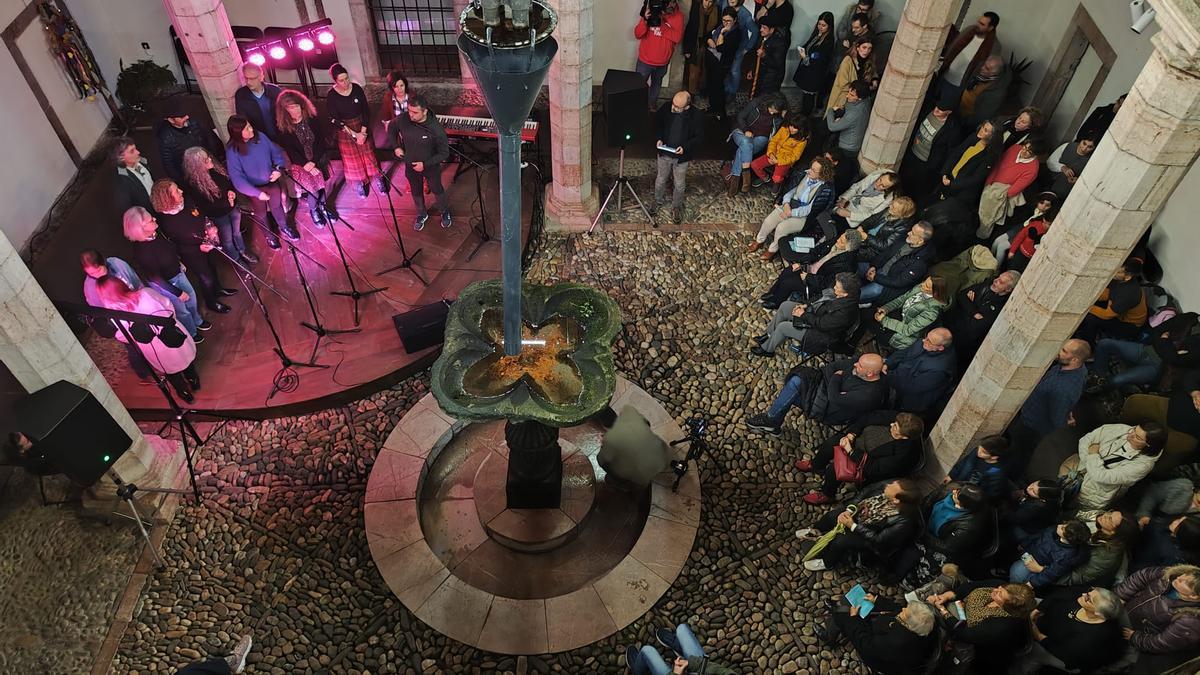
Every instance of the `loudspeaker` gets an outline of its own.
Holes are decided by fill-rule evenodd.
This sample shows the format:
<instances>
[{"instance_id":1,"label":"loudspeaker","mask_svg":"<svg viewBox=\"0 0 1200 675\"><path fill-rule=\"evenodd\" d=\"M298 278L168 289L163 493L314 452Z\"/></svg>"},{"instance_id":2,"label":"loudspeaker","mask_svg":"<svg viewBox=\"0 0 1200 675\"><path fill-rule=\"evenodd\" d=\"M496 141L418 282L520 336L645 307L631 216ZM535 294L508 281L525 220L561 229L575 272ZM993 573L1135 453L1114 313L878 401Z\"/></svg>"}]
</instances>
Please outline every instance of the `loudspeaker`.
<instances>
[{"instance_id":1,"label":"loudspeaker","mask_svg":"<svg viewBox=\"0 0 1200 675\"><path fill-rule=\"evenodd\" d=\"M608 69L602 84L602 97L606 122L608 144L614 148L639 143L649 139L649 121L647 113L648 88L646 78L637 72Z\"/></svg>"},{"instance_id":2,"label":"loudspeaker","mask_svg":"<svg viewBox=\"0 0 1200 675\"><path fill-rule=\"evenodd\" d=\"M411 354L441 343L443 339L450 303L442 301L422 306L393 317L394 324L407 353Z\"/></svg>"},{"instance_id":3,"label":"loudspeaker","mask_svg":"<svg viewBox=\"0 0 1200 675\"><path fill-rule=\"evenodd\" d=\"M132 440L89 391L69 382L59 381L18 400L15 406L20 431L33 440L39 451L57 468L77 484L90 486L102 477L105 473L131 445Z\"/></svg>"}]
</instances>

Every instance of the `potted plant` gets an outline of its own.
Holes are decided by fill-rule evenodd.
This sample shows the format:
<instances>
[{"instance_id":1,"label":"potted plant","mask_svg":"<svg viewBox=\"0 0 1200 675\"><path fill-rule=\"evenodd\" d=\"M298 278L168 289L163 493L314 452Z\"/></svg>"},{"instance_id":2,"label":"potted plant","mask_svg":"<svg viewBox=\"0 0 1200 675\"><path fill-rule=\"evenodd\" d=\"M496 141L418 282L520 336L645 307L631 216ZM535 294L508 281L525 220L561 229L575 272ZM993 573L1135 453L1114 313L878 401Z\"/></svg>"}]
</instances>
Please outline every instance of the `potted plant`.
<instances>
[{"instance_id":1,"label":"potted plant","mask_svg":"<svg viewBox=\"0 0 1200 675\"><path fill-rule=\"evenodd\" d=\"M121 71L117 79L116 95L126 109L136 118L142 118L147 112L148 105L162 96L178 82L170 69L147 59L137 61L127 67L121 62Z\"/></svg>"}]
</instances>

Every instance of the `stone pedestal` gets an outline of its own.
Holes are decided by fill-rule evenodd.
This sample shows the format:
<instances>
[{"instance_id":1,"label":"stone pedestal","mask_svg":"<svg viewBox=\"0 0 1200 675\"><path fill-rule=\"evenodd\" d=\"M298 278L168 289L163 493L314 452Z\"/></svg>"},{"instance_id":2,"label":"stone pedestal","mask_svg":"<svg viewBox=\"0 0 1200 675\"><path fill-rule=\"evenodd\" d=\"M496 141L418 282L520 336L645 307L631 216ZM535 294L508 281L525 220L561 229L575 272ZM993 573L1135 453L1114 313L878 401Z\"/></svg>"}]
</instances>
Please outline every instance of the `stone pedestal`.
<instances>
[{"instance_id":1,"label":"stone pedestal","mask_svg":"<svg viewBox=\"0 0 1200 675\"><path fill-rule=\"evenodd\" d=\"M181 41L219 135L225 137L225 122L235 111L233 95L241 83L239 72L242 62L222 0L163 0L168 15Z\"/></svg>"},{"instance_id":2,"label":"stone pedestal","mask_svg":"<svg viewBox=\"0 0 1200 675\"><path fill-rule=\"evenodd\" d=\"M558 442L559 429L535 421L515 422L508 421L505 426L505 438L509 451L506 492L507 507L511 509L557 509L560 503L563 466L561 452Z\"/></svg>"},{"instance_id":3,"label":"stone pedestal","mask_svg":"<svg viewBox=\"0 0 1200 675\"><path fill-rule=\"evenodd\" d=\"M925 94L938 67L938 59L950 26L958 14L963 0L908 0L904 6L895 38L872 109L870 120L859 158L863 171L868 173L877 169L895 169L899 164L920 113Z\"/></svg>"},{"instance_id":4,"label":"stone pedestal","mask_svg":"<svg viewBox=\"0 0 1200 675\"><path fill-rule=\"evenodd\" d=\"M1153 220L1200 152L1200 14L1191 0L1157 0L1161 30L1153 39L1155 50L1133 86L1126 101L1065 203L1055 222L958 387L931 435L942 468L948 467L967 444L984 435L1001 431L1011 420L1058 350L1073 331Z\"/></svg>"},{"instance_id":5,"label":"stone pedestal","mask_svg":"<svg viewBox=\"0 0 1200 675\"><path fill-rule=\"evenodd\" d=\"M551 137L551 155L553 170L553 181L546 193L546 229L578 231L590 226L599 204L592 178L592 109L593 0L551 0L550 4L558 14L559 24L555 34L559 44L559 51L551 67L549 79Z\"/></svg>"},{"instance_id":6,"label":"stone pedestal","mask_svg":"<svg viewBox=\"0 0 1200 675\"><path fill-rule=\"evenodd\" d=\"M476 474L474 484L474 502L480 523L490 538L508 548L523 552L542 552L561 547L572 539L592 511L596 494L596 477L589 459L569 442L564 442L561 451L562 474L559 505L553 508L510 508L507 503L505 482L507 476L508 458L498 453L488 453Z\"/></svg>"},{"instance_id":7,"label":"stone pedestal","mask_svg":"<svg viewBox=\"0 0 1200 675\"><path fill-rule=\"evenodd\" d=\"M132 440L131 448L115 463L114 468L123 480L162 485L167 482L163 476L150 472L155 458L150 445L97 367L37 282L6 236L0 235L0 359L26 391L33 392L60 380L65 380L88 390L129 436Z\"/></svg>"}]
</instances>

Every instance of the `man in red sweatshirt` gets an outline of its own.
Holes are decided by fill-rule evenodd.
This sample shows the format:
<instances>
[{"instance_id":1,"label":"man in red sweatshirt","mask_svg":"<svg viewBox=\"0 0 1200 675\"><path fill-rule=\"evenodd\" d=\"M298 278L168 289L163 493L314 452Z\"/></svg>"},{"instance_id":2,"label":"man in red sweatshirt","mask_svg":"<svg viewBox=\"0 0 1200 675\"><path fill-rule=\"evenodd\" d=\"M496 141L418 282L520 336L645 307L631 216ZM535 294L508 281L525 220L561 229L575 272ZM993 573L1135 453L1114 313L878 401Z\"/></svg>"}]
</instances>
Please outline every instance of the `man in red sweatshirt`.
<instances>
[{"instance_id":1,"label":"man in red sweatshirt","mask_svg":"<svg viewBox=\"0 0 1200 675\"><path fill-rule=\"evenodd\" d=\"M662 80L666 73L676 45L682 40L686 22L676 0L646 0L637 24L634 29L634 37L639 41L638 56L635 71L649 80L648 110L654 111L659 94ZM662 9L657 13L651 9L651 5L661 5Z\"/></svg>"}]
</instances>

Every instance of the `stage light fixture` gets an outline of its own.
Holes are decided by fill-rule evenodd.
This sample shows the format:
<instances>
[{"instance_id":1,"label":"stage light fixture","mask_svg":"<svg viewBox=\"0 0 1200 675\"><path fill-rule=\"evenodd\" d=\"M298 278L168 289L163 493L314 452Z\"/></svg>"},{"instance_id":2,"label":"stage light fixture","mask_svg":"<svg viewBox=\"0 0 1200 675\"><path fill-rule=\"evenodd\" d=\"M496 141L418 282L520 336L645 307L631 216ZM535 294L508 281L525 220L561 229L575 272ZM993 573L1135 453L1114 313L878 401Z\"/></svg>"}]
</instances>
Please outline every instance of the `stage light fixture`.
<instances>
[{"instance_id":1,"label":"stage light fixture","mask_svg":"<svg viewBox=\"0 0 1200 675\"><path fill-rule=\"evenodd\" d=\"M304 52L311 52L315 47L313 40L308 37L302 37L297 40L296 44L299 49Z\"/></svg>"},{"instance_id":2,"label":"stage light fixture","mask_svg":"<svg viewBox=\"0 0 1200 675\"><path fill-rule=\"evenodd\" d=\"M277 44L269 47L268 53L271 58L275 60L283 60L287 55L287 50L281 45Z\"/></svg>"},{"instance_id":3,"label":"stage light fixture","mask_svg":"<svg viewBox=\"0 0 1200 675\"><path fill-rule=\"evenodd\" d=\"M266 59L261 52L255 52L250 53L247 57L247 61L257 66L261 67L266 64Z\"/></svg>"},{"instance_id":4,"label":"stage light fixture","mask_svg":"<svg viewBox=\"0 0 1200 675\"><path fill-rule=\"evenodd\" d=\"M317 33L317 41L322 45L327 46L333 44L335 38L333 32L327 28Z\"/></svg>"}]
</instances>

